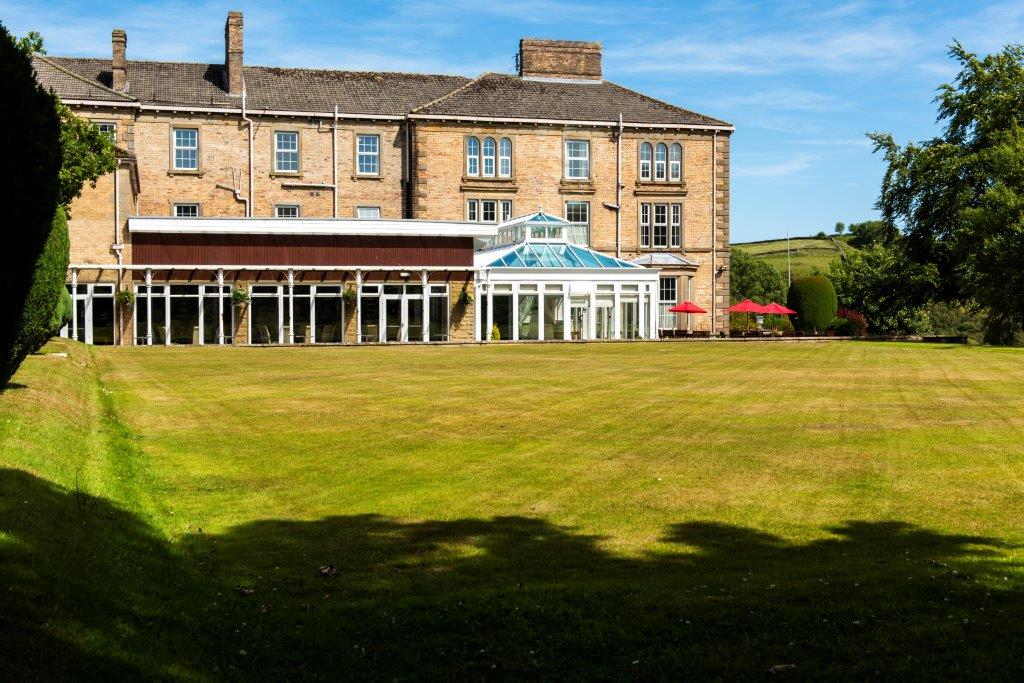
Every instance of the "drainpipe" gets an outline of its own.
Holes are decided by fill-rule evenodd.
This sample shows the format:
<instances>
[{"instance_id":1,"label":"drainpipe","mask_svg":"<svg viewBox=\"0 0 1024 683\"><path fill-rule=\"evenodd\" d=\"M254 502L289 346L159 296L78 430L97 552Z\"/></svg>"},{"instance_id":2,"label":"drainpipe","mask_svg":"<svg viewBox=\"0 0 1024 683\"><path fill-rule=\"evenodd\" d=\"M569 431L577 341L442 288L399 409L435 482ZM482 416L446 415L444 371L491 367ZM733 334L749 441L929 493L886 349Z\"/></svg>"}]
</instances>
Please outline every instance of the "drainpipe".
<instances>
[{"instance_id":1,"label":"drainpipe","mask_svg":"<svg viewBox=\"0 0 1024 683\"><path fill-rule=\"evenodd\" d=\"M120 226L119 222L120 210L120 181L119 172L121 165L121 161L117 160L115 165L114 176L114 243L112 247L116 257L118 267L117 272L118 277L116 289L120 293L123 272L121 268L123 262L122 247L120 236ZM120 344L121 340L121 330L122 322L121 307L117 305L115 300L115 344Z\"/></svg>"},{"instance_id":2,"label":"drainpipe","mask_svg":"<svg viewBox=\"0 0 1024 683\"><path fill-rule=\"evenodd\" d=\"M404 135L405 139L404 152L404 168L405 182L403 202L403 215L407 218L412 218L412 200L411 157L412 151L411 149L412 137L411 131L412 123L410 119L406 118L404 126Z\"/></svg>"},{"instance_id":3,"label":"drainpipe","mask_svg":"<svg viewBox=\"0 0 1024 683\"><path fill-rule=\"evenodd\" d=\"M339 111L336 103L333 110L332 143L332 173L333 195L333 203L332 214L334 218L338 218L338 207L339 199L337 170L338 166L337 151L337 134Z\"/></svg>"},{"instance_id":4,"label":"drainpipe","mask_svg":"<svg viewBox=\"0 0 1024 683\"><path fill-rule=\"evenodd\" d=\"M712 295L711 310L711 335L714 336L716 332L717 304L717 157L717 131L713 131L711 189L712 207L711 260Z\"/></svg>"},{"instance_id":5,"label":"drainpipe","mask_svg":"<svg viewBox=\"0 0 1024 683\"><path fill-rule=\"evenodd\" d=\"M243 81L243 87L241 97L241 119L247 124L248 138L248 200L246 203L246 217L252 217L252 211L254 192L254 183L253 172L254 168L253 153L254 137L253 124L253 120L247 116L246 109L247 92Z\"/></svg>"},{"instance_id":6,"label":"drainpipe","mask_svg":"<svg viewBox=\"0 0 1024 683\"><path fill-rule=\"evenodd\" d=\"M616 139L616 234L616 257L621 259L621 191L622 187L621 178L621 140L623 132L623 118L620 111L618 122L618 133Z\"/></svg>"}]
</instances>

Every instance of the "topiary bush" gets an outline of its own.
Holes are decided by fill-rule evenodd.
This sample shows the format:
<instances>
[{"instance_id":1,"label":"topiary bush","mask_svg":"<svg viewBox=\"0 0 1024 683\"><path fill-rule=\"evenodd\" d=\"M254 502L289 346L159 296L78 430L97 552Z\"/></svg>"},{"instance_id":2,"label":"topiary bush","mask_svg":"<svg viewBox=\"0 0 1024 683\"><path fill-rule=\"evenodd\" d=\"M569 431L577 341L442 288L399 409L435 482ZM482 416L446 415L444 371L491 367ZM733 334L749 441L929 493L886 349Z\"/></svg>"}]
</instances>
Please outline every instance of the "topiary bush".
<instances>
[{"instance_id":1,"label":"topiary bush","mask_svg":"<svg viewBox=\"0 0 1024 683\"><path fill-rule=\"evenodd\" d=\"M788 293L787 306L798 312L794 324L795 328L807 332L820 333L828 329L836 317L838 306L836 293L832 284L827 278L820 276L809 276L794 279Z\"/></svg>"},{"instance_id":2,"label":"topiary bush","mask_svg":"<svg viewBox=\"0 0 1024 683\"><path fill-rule=\"evenodd\" d=\"M35 265L40 261L54 227L54 217L61 198L60 172L62 163L61 134L55 97L40 86L35 77L29 54L18 46L8 30L0 24L0 81L5 95L0 99L0 146L4 151L2 165L5 197L9 198L0 230L3 247L0 251L0 392L4 388L26 355L35 350L26 340L35 338L35 330L22 331L22 320L38 321L38 315L27 307L30 292L44 279L49 285L49 278L34 278ZM48 329L61 294L53 289L47 293L53 300L46 305L42 323L35 322L36 327ZM34 301L42 294L37 290L31 293ZM61 273L60 288L64 286L65 273Z\"/></svg>"},{"instance_id":3,"label":"topiary bush","mask_svg":"<svg viewBox=\"0 0 1024 683\"><path fill-rule=\"evenodd\" d=\"M51 337L55 336L66 321L60 309L65 296L70 300L65 284L67 270L69 263L69 236L67 222L63 208L58 208L51 225L50 233L43 252L35 264L35 270L18 331L13 346L14 353L22 358L42 347ZM67 309L67 318L70 318L70 305Z\"/></svg>"}]
</instances>

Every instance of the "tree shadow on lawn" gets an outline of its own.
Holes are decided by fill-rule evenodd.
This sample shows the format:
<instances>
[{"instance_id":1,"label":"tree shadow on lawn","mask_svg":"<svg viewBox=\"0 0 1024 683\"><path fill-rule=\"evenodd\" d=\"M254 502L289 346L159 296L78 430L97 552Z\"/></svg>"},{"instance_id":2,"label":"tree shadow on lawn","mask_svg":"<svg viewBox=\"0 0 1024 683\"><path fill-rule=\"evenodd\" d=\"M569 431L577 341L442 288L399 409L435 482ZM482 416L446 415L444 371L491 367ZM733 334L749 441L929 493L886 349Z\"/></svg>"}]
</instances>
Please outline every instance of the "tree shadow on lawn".
<instances>
[{"instance_id":1,"label":"tree shadow on lawn","mask_svg":"<svg viewBox=\"0 0 1024 683\"><path fill-rule=\"evenodd\" d=\"M1006 547L992 539L944 534L896 522L854 521L833 530L833 537L798 545L748 528L694 521L670 527L664 541L682 546L669 553L627 559L604 551L597 539L530 517L407 522L376 516L334 517L312 522L265 520L239 526L220 536L197 532L170 544L143 519L102 499L66 490L17 469L0 472L0 673L16 676L223 678L369 677L627 678L762 675L775 664L795 664L800 676L1013 677L1021 672L1023 594L1017 568L1004 558Z\"/></svg>"}]
</instances>

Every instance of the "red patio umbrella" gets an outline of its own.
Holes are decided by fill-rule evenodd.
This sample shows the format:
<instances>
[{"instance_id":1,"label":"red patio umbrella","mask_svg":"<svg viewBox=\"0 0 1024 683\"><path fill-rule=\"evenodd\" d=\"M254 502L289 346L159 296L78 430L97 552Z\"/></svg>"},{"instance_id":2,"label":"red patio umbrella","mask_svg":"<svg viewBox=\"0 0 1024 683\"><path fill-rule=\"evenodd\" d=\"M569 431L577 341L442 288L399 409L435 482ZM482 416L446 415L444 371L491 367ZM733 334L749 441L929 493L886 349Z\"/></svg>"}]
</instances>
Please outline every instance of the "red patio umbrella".
<instances>
[{"instance_id":1,"label":"red patio umbrella","mask_svg":"<svg viewBox=\"0 0 1024 683\"><path fill-rule=\"evenodd\" d=\"M727 311L731 313L737 312L748 313L760 313L762 314L766 312L765 307L749 299L746 299L728 308ZM748 318L748 329L749 327L749 316Z\"/></svg>"},{"instance_id":2,"label":"red patio umbrella","mask_svg":"<svg viewBox=\"0 0 1024 683\"><path fill-rule=\"evenodd\" d=\"M687 323L686 327L689 335L690 325L690 314L699 313L706 313L706 310L689 301L685 301L681 304L678 304L668 309L669 312L680 313L687 313Z\"/></svg>"},{"instance_id":3,"label":"red patio umbrella","mask_svg":"<svg viewBox=\"0 0 1024 683\"><path fill-rule=\"evenodd\" d=\"M772 302L764 306L764 312L767 313L782 315L795 315L797 312L775 302Z\"/></svg>"},{"instance_id":4,"label":"red patio umbrella","mask_svg":"<svg viewBox=\"0 0 1024 683\"><path fill-rule=\"evenodd\" d=\"M684 313L690 314L693 313L706 313L706 310L689 301L685 301L681 304L678 304L668 309L669 312Z\"/></svg>"}]
</instances>

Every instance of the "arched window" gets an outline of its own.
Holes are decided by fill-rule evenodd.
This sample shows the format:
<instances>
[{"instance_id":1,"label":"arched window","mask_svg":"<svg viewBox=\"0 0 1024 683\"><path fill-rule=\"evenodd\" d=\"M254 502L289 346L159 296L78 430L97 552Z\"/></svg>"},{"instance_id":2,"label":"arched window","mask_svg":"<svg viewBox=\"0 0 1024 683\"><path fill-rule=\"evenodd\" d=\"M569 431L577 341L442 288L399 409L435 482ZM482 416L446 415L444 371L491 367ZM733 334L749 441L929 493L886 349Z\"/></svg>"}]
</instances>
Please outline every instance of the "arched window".
<instances>
[{"instance_id":1,"label":"arched window","mask_svg":"<svg viewBox=\"0 0 1024 683\"><path fill-rule=\"evenodd\" d=\"M670 147L669 162L669 176L670 180L675 181L681 180L682 149L680 144L676 143Z\"/></svg>"},{"instance_id":2,"label":"arched window","mask_svg":"<svg viewBox=\"0 0 1024 683\"><path fill-rule=\"evenodd\" d=\"M652 148L650 143L645 142L640 145L639 154L639 174L640 180L651 180L652 166L651 168L652 158Z\"/></svg>"},{"instance_id":3,"label":"arched window","mask_svg":"<svg viewBox=\"0 0 1024 683\"><path fill-rule=\"evenodd\" d=\"M660 181L664 181L666 177L667 146L663 143L658 143L655 149L655 161L654 166L655 176L655 180Z\"/></svg>"},{"instance_id":4,"label":"arched window","mask_svg":"<svg viewBox=\"0 0 1024 683\"><path fill-rule=\"evenodd\" d=\"M499 143L499 175L503 177L510 177L512 173L512 144L509 138L502 138Z\"/></svg>"},{"instance_id":5,"label":"arched window","mask_svg":"<svg viewBox=\"0 0 1024 683\"><path fill-rule=\"evenodd\" d=\"M495 157L496 147L494 139L489 137L484 139L483 144L483 152L482 156L483 164L483 168L482 175L488 177L493 177L495 174Z\"/></svg>"},{"instance_id":6,"label":"arched window","mask_svg":"<svg viewBox=\"0 0 1024 683\"><path fill-rule=\"evenodd\" d=\"M473 136L466 139L466 172L468 176L475 176L479 175L479 140Z\"/></svg>"}]
</instances>

